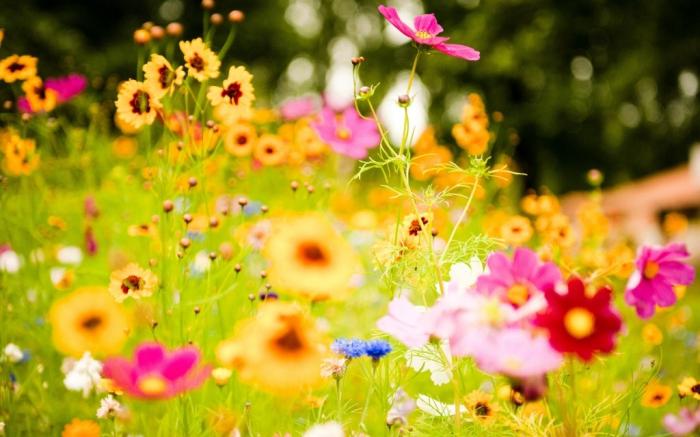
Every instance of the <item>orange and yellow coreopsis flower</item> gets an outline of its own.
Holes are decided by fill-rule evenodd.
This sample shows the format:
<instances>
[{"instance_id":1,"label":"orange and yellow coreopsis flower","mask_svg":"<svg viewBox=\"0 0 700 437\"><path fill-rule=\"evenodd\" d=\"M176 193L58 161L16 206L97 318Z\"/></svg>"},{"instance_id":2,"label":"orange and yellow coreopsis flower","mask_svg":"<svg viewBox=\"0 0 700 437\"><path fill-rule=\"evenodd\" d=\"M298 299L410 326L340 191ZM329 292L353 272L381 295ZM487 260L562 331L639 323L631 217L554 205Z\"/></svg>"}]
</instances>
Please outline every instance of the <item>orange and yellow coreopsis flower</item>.
<instances>
[{"instance_id":1,"label":"orange and yellow coreopsis flower","mask_svg":"<svg viewBox=\"0 0 700 437\"><path fill-rule=\"evenodd\" d=\"M149 62L144 65L143 69L145 76L145 81L158 96L169 95L173 93L176 87L182 84L185 73L182 66L173 68L166 58L157 54L152 54Z\"/></svg>"},{"instance_id":2,"label":"orange and yellow coreopsis flower","mask_svg":"<svg viewBox=\"0 0 700 437\"><path fill-rule=\"evenodd\" d=\"M188 74L201 82L211 78L215 78L219 76L219 69L221 62L214 51L212 51L200 37L190 41L180 41L179 46L184 56L185 64L188 70Z\"/></svg>"},{"instance_id":3,"label":"orange and yellow coreopsis flower","mask_svg":"<svg viewBox=\"0 0 700 437\"><path fill-rule=\"evenodd\" d=\"M121 121L133 128L138 129L145 125L153 124L158 112L162 107L158 97L160 93L147 83L138 81L131 79L121 85L119 89L118 97L116 102L117 114Z\"/></svg>"},{"instance_id":4,"label":"orange and yellow coreopsis flower","mask_svg":"<svg viewBox=\"0 0 700 437\"><path fill-rule=\"evenodd\" d=\"M33 77L37 74L37 58L26 55L18 55L14 54L0 61L0 79L8 83L12 83L16 81L21 81L29 79Z\"/></svg>"}]
</instances>

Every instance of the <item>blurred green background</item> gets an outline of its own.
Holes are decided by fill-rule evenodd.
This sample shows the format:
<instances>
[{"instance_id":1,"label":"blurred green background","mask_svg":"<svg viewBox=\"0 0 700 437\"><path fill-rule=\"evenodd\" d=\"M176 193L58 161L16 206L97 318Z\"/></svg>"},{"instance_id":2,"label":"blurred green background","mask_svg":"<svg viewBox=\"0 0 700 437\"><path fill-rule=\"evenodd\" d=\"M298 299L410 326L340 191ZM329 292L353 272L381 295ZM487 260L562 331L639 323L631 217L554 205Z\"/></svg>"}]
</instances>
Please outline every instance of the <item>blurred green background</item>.
<instances>
[{"instance_id":1,"label":"blurred green background","mask_svg":"<svg viewBox=\"0 0 700 437\"><path fill-rule=\"evenodd\" d=\"M407 16L433 11L453 42L465 43L480 50L483 58L475 64L437 54L422 61L418 71L431 99L431 116L443 141L448 142L450 125L457 119L467 91L483 93L489 111L501 111L505 117L502 136L516 140L515 156L531 187L547 186L556 193L585 187L585 172L592 167L603 169L608 186L686 162L691 143L700 140L700 118L697 107L698 77L700 62L700 9L696 0L574 0L454 0L389 2ZM363 68L365 82L382 82L382 93L389 89L395 74L410 67L414 48L391 36L376 9L379 2L371 0L218 0L214 11L226 14L233 8L246 12L228 61L247 64L254 74L259 104L277 104L285 98L310 92L323 92L330 77L340 78L349 65L349 57L360 53L369 60ZM175 20L184 24L186 39L202 33L202 13L198 0L123 0L117 1L24 0L0 2L0 26L7 30L1 53L30 53L39 57L42 76L53 76L75 71L87 74L92 80L91 92L108 101L113 99L113 83L134 75L137 51L131 33L147 20L163 25ZM215 34L220 46L227 31L222 28Z\"/></svg>"}]
</instances>

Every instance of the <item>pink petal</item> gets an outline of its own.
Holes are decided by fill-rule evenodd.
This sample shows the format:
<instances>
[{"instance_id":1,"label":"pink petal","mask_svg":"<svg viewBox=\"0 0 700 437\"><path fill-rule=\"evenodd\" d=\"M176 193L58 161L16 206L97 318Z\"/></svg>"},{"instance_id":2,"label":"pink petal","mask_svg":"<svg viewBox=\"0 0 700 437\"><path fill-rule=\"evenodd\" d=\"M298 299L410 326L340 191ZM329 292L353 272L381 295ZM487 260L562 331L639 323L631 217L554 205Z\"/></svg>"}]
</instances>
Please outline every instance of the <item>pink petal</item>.
<instances>
[{"instance_id":1,"label":"pink petal","mask_svg":"<svg viewBox=\"0 0 700 437\"><path fill-rule=\"evenodd\" d=\"M414 40L416 39L415 32L405 23L400 19L397 12L395 8L380 5L378 8L379 11L385 18L388 21L402 33L408 37Z\"/></svg>"},{"instance_id":2,"label":"pink petal","mask_svg":"<svg viewBox=\"0 0 700 437\"><path fill-rule=\"evenodd\" d=\"M441 44L434 45L433 48L441 52L451 56L471 61L476 61L480 59L480 52L470 47L463 45L457 44L439 43Z\"/></svg>"},{"instance_id":3,"label":"pink petal","mask_svg":"<svg viewBox=\"0 0 700 437\"><path fill-rule=\"evenodd\" d=\"M529 249L525 248L518 248L514 251L512 266L512 272L515 279L526 279L528 280L533 277L538 263L537 255Z\"/></svg>"},{"instance_id":4,"label":"pink petal","mask_svg":"<svg viewBox=\"0 0 700 437\"><path fill-rule=\"evenodd\" d=\"M434 14L425 14L414 17L414 27L416 32L424 31L433 36L441 33L443 29L438 23Z\"/></svg>"},{"instance_id":5,"label":"pink petal","mask_svg":"<svg viewBox=\"0 0 700 437\"><path fill-rule=\"evenodd\" d=\"M191 347L187 347L174 352L166 361L160 373L167 379L171 381L174 381L184 376L194 368L200 359L200 354L197 348Z\"/></svg>"},{"instance_id":6,"label":"pink petal","mask_svg":"<svg viewBox=\"0 0 700 437\"><path fill-rule=\"evenodd\" d=\"M148 343L144 343L137 348L135 352L135 357L136 367L140 370L138 371L148 372L160 367L165 359L166 353L166 349L161 344L153 342Z\"/></svg>"},{"instance_id":7,"label":"pink petal","mask_svg":"<svg viewBox=\"0 0 700 437\"><path fill-rule=\"evenodd\" d=\"M111 380L120 388L130 394L137 392L137 389L135 385L137 374L136 370L128 360L120 357L114 357L106 359L103 365L102 376Z\"/></svg>"},{"instance_id":8,"label":"pink petal","mask_svg":"<svg viewBox=\"0 0 700 437\"><path fill-rule=\"evenodd\" d=\"M673 289L670 284L662 280L654 281L653 287L655 288L655 292L654 299L656 304L661 307L668 307L673 305L677 302L677 297Z\"/></svg>"},{"instance_id":9,"label":"pink petal","mask_svg":"<svg viewBox=\"0 0 700 437\"><path fill-rule=\"evenodd\" d=\"M678 261L667 261L660 264L660 274L668 278L675 285L689 285L695 280L695 269L691 266Z\"/></svg>"}]
</instances>

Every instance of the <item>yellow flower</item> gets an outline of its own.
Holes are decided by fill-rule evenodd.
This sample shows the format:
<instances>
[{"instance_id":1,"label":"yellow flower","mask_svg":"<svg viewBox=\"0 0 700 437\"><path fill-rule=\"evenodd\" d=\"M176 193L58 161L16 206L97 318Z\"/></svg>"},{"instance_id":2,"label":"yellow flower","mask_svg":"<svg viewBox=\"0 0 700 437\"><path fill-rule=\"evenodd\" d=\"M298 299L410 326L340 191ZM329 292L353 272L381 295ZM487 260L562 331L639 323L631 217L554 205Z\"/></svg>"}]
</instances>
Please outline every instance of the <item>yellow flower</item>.
<instances>
[{"instance_id":1,"label":"yellow flower","mask_svg":"<svg viewBox=\"0 0 700 437\"><path fill-rule=\"evenodd\" d=\"M700 400L700 382L692 377L687 377L682 380L681 384L677 385L679 395L682 399L687 396L692 396L695 400Z\"/></svg>"},{"instance_id":2,"label":"yellow flower","mask_svg":"<svg viewBox=\"0 0 700 437\"><path fill-rule=\"evenodd\" d=\"M136 264L131 263L122 269L112 273L110 280L109 291L114 297L117 302L123 302L126 298L131 297L135 299L151 296L158 285L158 279L152 271L142 268Z\"/></svg>"},{"instance_id":3,"label":"yellow flower","mask_svg":"<svg viewBox=\"0 0 700 437\"><path fill-rule=\"evenodd\" d=\"M661 344L663 340L663 334L656 324L648 323L643 326L642 332L642 337L645 343L655 346Z\"/></svg>"},{"instance_id":4,"label":"yellow flower","mask_svg":"<svg viewBox=\"0 0 700 437\"><path fill-rule=\"evenodd\" d=\"M3 80L8 83L12 83L18 80L22 81L34 77L37 73L37 58L26 55L12 55L0 61L0 80Z\"/></svg>"},{"instance_id":5,"label":"yellow flower","mask_svg":"<svg viewBox=\"0 0 700 437\"><path fill-rule=\"evenodd\" d=\"M32 111L35 112L48 112L54 109L56 105L58 96L55 90L45 88L42 79L37 76L28 79L22 84L22 88L25 93L26 97Z\"/></svg>"},{"instance_id":6,"label":"yellow flower","mask_svg":"<svg viewBox=\"0 0 700 437\"><path fill-rule=\"evenodd\" d=\"M245 123L237 123L225 131L223 139L225 150L234 156L239 157L249 156L252 152L257 139L257 133L255 128L253 125Z\"/></svg>"},{"instance_id":7,"label":"yellow flower","mask_svg":"<svg viewBox=\"0 0 700 437\"><path fill-rule=\"evenodd\" d=\"M641 405L650 408L657 408L666 404L672 395L672 388L656 381L652 381L646 386L641 399Z\"/></svg>"},{"instance_id":8,"label":"yellow flower","mask_svg":"<svg viewBox=\"0 0 700 437\"><path fill-rule=\"evenodd\" d=\"M297 123L295 142L303 151L304 154L307 159L313 159L320 158L328 150L327 146L317 135L315 130L306 123L301 120Z\"/></svg>"},{"instance_id":9,"label":"yellow flower","mask_svg":"<svg viewBox=\"0 0 700 437\"><path fill-rule=\"evenodd\" d=\"M357 256L351 246L333 227L325 218L314 214L308 214L294 217L289 217L274 223L272 233L267 239L263 252L269 263L268 271L270 284L276 289L308 298L315 301L344 297L346 293L352 289L352 277L358 271L359 263Z\"/></svg>"},{"instance_id":10,"label":"yellow flower","mask_svg":"<svg viewBox=\"0 0 700 437\"><path fill-rule=\"evenodd\" d=\"M223 87L211 86L208 91L207 96L213 107L224 105L229 108L226 112L226 120L234 120L244 118L249 118L252 114L252 103L255 99L254 90L252 83L253 76L243 67L230 67L227 79L223 81Z\"/></svg>"},{"instance_id":11,"label":"yellow flower","mask_svg":"<svg viewBox=\"0 0 700 437\"><path fill-rule=\"evenodd\" d=\"M493 421L498 410L498 406L491 403L492 395L483 392L479 390L475 390L465 397L465 402L467 409L475 419L483 423L489 423Z\"/></svg>"},{"instance_id":12,"label":"yellow flower","mask_svg":"<svg viewBox=\"0 0 700 437\"><path fill-rule=\"evenodd\" d=\"M182 84L185 75L183 67L178 67L174 69L165 57L157 54L152 54L149 62L142 67L145 74L145 83L149 85L154 92L159 97L172 94L176 87Z\"/></svg>"},{"instance_id":13,"label":"yellow flower","mask_svg":"<svg viewBox=\"0 0 700 437\"><path fill-rule=\"evenodd\" d=\"M263 134L254 145L253 152L254 158L264 165L267 166L275 166L284 163L289 153L289 145L276 135L268 134Z\"/></svg>"},{"instance_id":14,"label":"yellow flower","mask_svg":"<svg viewBox=\"0 0 700 437\"><path fill-rule=\"evenodd\" d=\"M222 386L226 384L229 380L232 375L231 369L224 367L216 367L211 372L211 376L217 385Z\"/></svg>"},{"instance_id":15,"label":"yellow flower","mask_svg":"<svg viewBox=\"0 0 700 437\"><path fill-rule=\"evenodd\" d=\"M61 437L100 437L100 428L99 424L91 420L81 420L76 418L69 423L65 425L61 434Z\"/></svg>"},{"instance_id":16,"label":"yellow flower","mask_svg":"<svg viewBox=\"0 0 700 437\"><path fill-rule=\"evenodd\" d=\"M103 287L83 287L54 302L49 312L48 319L52 327L52 336L54 344L59 351L65 354L78 357L87 351L100 356L118 353L126 340L130 326L129 318L121 306L117 304Z\"/></svg>"},{"instance_id":17,"label":"yellow flower","mask_svg":"<svg viewBox=\"0 0 700 437\"><path fill-rule=\"evenodd\" d=\"M186 65L188 69L188 74L201 82L211 78L215 78L219 76L219 68L221 63L215 52L208 48L201 38L197 38L191 41L180 41L179 46L183 54Z\"/></svg>"},{"instance_id":18,"label":"yellow flower","mask_svg":"<svg viewBox=\"0 0 700 437\"><path fill-rule=\"evenodd\" d=\"M240 323L233 338L224 341L219 344L216 351L217 359L225 366L235 368L241 381L253 385L262 390L283 395L294 395L303 390L314 388L324 382L320 371L323 360L329 354L326 339L316 328L314 321L296 304L277 301L261 303L257 315Z\"/></svg>"},{"instance_id":19,"label":"yellow flower","mask_svg":"<svg viewBox=\"0 0 700 437\"><path fill-rule=\"evenodd\" d=\"M145 125L149 125L153 123L157 115L162 106L158 98L158 91L153 89L149 84L131 79L121 85L119 89L118 97L116 102L117 114L121 122L125 123L134 129L138 129Z\"/></svg>"},{"instance_id":20,"label":"yellow flower","mask_svg":"<svg viewBox=\"0 0 700 437\"><path fill-rule=\"evenodd\" d=\"M4 154L3 168L9 175L16 176L29 175L39 166L39 156L36 152L36 142L32 139L24 139L20 137L13 130L8 130L0 133L0 145Z\"/></svg>"},{"instance_id":21,"label":"yellow flower","mask_svg":"<svg viewBox=\"0 0 700 437\"><path fill-rule=\"evenodd\" d=\"M666 214L663 220L663 224L662 226L665 233L670 237L678 236L686 231L688 227L688 218L684 214L677 212L671 212Z\"/></svg>"},{"instance_id":22,"label":"yellow flower","mask_svg":"<svg viewBox=\"0 0 700 437\"><path fill-rule=\"evenodd\" d=\"M511 217L501 226L500 231L501 238L502 238L509 244L516 246L521 245L529 241L533 234L533 230L529 220L526 217L517 215Z\"/></svg>"}]
</instances>

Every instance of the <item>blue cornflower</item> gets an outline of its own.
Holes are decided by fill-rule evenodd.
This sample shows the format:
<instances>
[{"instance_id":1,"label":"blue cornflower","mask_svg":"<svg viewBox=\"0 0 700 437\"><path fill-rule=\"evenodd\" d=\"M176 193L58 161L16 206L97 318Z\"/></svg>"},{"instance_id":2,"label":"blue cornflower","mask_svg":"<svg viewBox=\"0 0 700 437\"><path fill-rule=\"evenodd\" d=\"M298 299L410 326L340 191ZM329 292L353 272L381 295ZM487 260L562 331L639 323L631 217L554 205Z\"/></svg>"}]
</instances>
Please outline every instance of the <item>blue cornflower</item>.
<instances>
[{"instance_id":1,"label":"blue cornflower","mask_svg":"<svg viewBox=\"0 0 700 437\"><path fill-rule=\"evenodd\" d=\"M392 346L387 341L383 340L370 340L365 342L365 354L370 357L374 360L378 360L382 358L392 351Z\"/></svg>"},{"instance_id":2,"label":"blue cornflower","mask_svg":"<svg viewBox=\"0 0 700 437\"><path fill-rule=\"evenodd\" d=\"M357 339L348 339L340 338L335 340L331 346L331 349L336 353L341 354L348 358L358 358L366 354L366 344L363 340Z\"/></svg>"}]
</instances>

